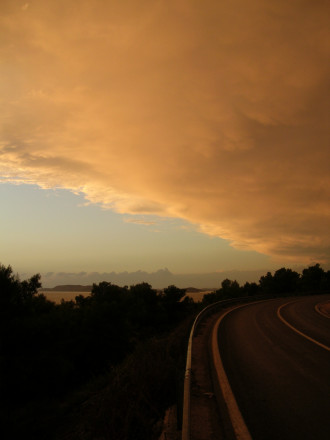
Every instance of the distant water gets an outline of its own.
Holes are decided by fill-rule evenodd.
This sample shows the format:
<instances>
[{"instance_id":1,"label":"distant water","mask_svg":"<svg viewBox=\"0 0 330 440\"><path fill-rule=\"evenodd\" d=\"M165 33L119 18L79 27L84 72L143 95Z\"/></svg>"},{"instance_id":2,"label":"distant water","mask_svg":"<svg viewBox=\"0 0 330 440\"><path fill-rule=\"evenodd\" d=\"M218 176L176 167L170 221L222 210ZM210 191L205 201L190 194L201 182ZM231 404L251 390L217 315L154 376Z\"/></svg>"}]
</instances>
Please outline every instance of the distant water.
<instances>
[{"instance_id":1,"label":"distant water","mask_svg":"<svg viewBox=\"0 0 330 440\"><path fill-rule=\"evenodd\" d=\"M48 299L55 302L55 303L60 304L62 299L66 301L75 300L75 297L80 295L85 296L89 296L91 292L67 291L46 291L40 290L39 293L43 293L46 297ZM200 292L190 292L186 295L190 297L196 302L201 301L205 293L208 293L212 291L202 291Z\"/></svg>"},{"instance_id":2,"label":"distant water","mask_svg":"<svg viewBox=\"0 0 330 440\"><path fill-rule=\"evenodd\" d=\"M46 297L48 299L55 302L55 303L60 304L62 299L66 301L75 300L75 297L81 295L85 296L89 296L91 292L65 291L46 291L40 290L39 293L43 293Z\"/></svg>"}]
</instances>

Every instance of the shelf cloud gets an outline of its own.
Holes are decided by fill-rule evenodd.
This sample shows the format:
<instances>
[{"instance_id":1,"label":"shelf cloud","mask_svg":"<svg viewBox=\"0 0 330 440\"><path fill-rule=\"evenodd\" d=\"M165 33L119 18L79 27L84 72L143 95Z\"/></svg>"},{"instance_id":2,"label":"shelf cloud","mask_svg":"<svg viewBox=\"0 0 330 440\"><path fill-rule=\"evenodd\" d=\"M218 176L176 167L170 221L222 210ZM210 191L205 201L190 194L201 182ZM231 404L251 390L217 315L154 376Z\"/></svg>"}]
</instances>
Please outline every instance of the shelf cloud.
<instances>
[{"instance_id":1,"label":"shelf cloud","mask_svg":"<svg viewBox=\"0 0 330 440\"><path fill-rule=\"evenodd\" d=\"M137 215L154 215L183 218L199 226L201 231L227 239L236 247L255 250L279 258L302 262L330 262L330 234L329 131L328 127L330 66L329 61L329 3L321 1L244 1L144 0L108 1L38 0L25 3L17 0L5 1L0 6L1 107L0 172L7 181L35 183L45 188L60 187L84 193L87 200L124 214Z\"/></svg>"}]
</instances>

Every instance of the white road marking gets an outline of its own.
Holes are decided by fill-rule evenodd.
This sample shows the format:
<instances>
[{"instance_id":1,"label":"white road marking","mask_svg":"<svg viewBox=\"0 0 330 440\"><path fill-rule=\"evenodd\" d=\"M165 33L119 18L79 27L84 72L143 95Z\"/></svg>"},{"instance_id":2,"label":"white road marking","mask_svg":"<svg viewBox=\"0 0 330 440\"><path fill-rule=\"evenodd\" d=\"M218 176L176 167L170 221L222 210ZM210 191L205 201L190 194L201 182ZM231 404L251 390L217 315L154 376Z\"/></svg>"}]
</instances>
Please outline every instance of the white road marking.
<instances>
[{"instance_id":1,"label":"white road marking","mask_svg":"<svg viewBox=\"0 0 330 440\"><path fill-rule=\"evenodd\" d=\"M320 308L320 306L321 306L325 303L320 303L316 305L315 304L315 308L316 312L317 312L328 319L330 319L330 316L322 311Z\"/></svg>"},{"instance_id":2,"label":"white road marking","mask_svg":"<svg viewBox=\"0 0 330 440\"><path fill-rule=\"evenodd\" d=\"M228 411L236 439L239 440L253 440L246 425L237 403L226 374L224 368L221 358L218 345L218 330L220 323L225 316L232 311L238 308L244 307L254 303L249 303L247 304L241 305L231 309L224 313L217 321L213 329L212 338L212 349L214 361L214 364L218 380Z\"/></svg>"},{"instance_id":3,"label":"white road marking","mask_svg":"<svg viewBox=\"0 0 330 440\"><path fill-rule=\"evenodd\" d=\"M280 320L291 329L298 334L312 342L323 348L328 351L330 351L330 347L329 347L314 339L302 332L296 328L287 321L285 320L281 314L281 309L287 305L297 301L297 300L293 301L290 301L280 306L277 310L277 315Z\"/></svg>"}]
</instances>

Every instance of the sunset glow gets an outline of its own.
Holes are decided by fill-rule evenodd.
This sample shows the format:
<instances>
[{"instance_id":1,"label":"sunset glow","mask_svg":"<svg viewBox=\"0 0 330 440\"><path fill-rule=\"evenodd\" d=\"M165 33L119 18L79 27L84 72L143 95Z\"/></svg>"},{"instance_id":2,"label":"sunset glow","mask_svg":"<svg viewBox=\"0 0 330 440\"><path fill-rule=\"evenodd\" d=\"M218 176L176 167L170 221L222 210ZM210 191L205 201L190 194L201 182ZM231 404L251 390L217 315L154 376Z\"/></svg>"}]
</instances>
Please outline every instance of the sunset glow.
<instances>
[{"instance_id":1,"label":"sunset glow","mask_svg":"<svg viewBox=\"0 0 330 440\"><path fill-rule=\"evenodd\" d=\"M198 272L199 262L189 259L200 252L200 272L207 272L206 263L210 262L210 270L271 268L280 265L304 265L318 261L328 267L330 261L329 100L329 4L319 1L252 1L138 0L115 1L3 0L0 6L0 92L1 107L0 167L2 216L2 233L13 239L2 239L0 262L17 265L22 270L62 270L60 246L47 254L47 241L57 231L48 229L49 219L45 221L45 234L35 238L36 252L31 251L31 264L24 263L25 254L15 241L15 232L19 228L28 235L33 230L20 217L21 225L12 223L9 206L25 194L43 190L72 191L72 219L88 215L88 202L93 210L93 228L106 236L104 213L109 211L109 231L119 230L117 237L125 236L124 228L130 228L131 240L114 240L110 251L98 253L87 227L74 242L67 238L70 258L65 263L66 271L95 270L153 270L166 266L175 272ZM149 250L159 234L176 234L171 248L169 239L160 240L158 249ZM219 251L214 250L212 240L218 240ZM131 253L132 240L140 243ZM40 209L41 198L36 202L35 211ZM17 183L15 197L10 186ZM83 243L86 257L81 259ZM195 243L189 251L186 243Z\"/></svg>"}]
</instances>

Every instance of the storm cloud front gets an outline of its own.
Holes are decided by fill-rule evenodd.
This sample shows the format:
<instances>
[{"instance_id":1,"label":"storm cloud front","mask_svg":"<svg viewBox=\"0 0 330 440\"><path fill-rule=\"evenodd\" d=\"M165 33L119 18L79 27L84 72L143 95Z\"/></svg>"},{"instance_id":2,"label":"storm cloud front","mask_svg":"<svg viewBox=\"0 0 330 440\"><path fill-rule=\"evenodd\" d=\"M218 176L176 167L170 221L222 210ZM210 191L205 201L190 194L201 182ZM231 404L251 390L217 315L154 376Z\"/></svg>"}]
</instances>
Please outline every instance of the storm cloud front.
<instances>
[{"instance_id":1,"label":"storm cloud front","mask_svg":"<svg viewBox=\"0 0 330 440\"><path fill-rule=\"evenodd\" d=\"M60 187L84 194L87 200L124 214L161 216L182 218L196 225L205 233L227 239L237 248L255 250L273 257L303 263L315 261L330 263L329 103L330 55L329 4L322 1L211 1L183 0L71 1L49 0L24 2L16 0L3 0L0 6L0 92L1 107L0 170L2 181L38 184L42 188Z\"/></svg>"}]
</instances>

